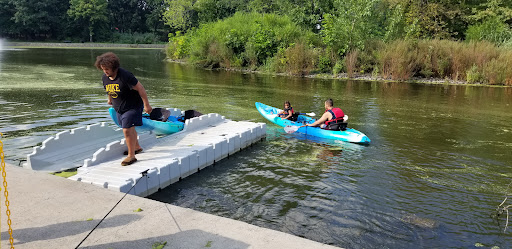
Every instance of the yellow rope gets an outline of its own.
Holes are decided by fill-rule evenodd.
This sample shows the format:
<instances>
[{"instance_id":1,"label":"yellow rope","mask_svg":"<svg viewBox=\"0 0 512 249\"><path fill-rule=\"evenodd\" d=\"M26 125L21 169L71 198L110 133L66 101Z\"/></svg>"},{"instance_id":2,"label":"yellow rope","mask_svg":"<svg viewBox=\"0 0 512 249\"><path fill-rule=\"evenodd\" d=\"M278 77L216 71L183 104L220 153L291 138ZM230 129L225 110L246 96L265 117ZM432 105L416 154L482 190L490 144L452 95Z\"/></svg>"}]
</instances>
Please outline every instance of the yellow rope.
<instances>
[{"instance_id":1,"label":"yellow rope","mask_svg":"<svg viewBox=\"0 0 512 249\"><path fill-rule=\"evenodd\" d=\"M0 154L1 162L0 166L2 171L3 183L5 200L6 210L7 219L7 223L9 227L8 231L10 236L9 240L11 247L9 248L13 249L14 247L13 242L14 244L14 240L12 236L12 229L11 224L12 224L10 216L10 211L9 206L7 186L6 174L6 170L5 168L6 166L4 158L3 145L3 143L0 139ZM0 136L3 136L2 132L1 134L0 132Z\"/></svg>"}]
</instances>

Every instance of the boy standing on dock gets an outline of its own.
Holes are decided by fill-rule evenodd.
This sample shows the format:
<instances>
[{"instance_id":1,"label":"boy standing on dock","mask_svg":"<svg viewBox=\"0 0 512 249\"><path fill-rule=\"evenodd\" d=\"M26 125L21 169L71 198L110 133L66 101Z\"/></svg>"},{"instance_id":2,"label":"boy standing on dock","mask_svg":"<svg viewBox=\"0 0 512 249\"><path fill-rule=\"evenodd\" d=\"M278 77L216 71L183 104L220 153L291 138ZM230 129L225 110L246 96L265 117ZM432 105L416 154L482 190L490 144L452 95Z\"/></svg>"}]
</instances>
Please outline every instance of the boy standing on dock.
<instances>
[{"instance_id":1,"label":"boy standing on dock","mask_svg":"<svg viewBox=\"0 0 512 249\"><path fill-rule=\"evenodd\" d=\"M94 65L105 73L102 78L104 88L108 94L108 104L113 106L117 113L117 118L120 126L122 127L128 149L124 154L128 156L121 162L122 167L132 164L138 160L134 156L143 150L139 144L135 126L142 126L142 114L143 108L148 114L152 112L152 108L148 100L147 94L144 87L135 77L132 73L120 67L120 62L118 57L112 52L107 52L97 57Z\"/></svg>"}]
</instances>

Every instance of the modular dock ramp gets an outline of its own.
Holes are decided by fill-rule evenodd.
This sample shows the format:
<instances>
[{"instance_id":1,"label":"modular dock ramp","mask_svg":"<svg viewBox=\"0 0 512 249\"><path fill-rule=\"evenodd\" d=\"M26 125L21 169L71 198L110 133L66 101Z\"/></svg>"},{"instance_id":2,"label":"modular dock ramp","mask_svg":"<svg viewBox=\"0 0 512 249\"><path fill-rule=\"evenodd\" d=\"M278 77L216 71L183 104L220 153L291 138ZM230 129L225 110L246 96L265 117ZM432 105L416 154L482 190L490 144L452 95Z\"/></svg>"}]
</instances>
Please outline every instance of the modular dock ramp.
<instances>
[{"instance_id":1,"label":"modular dock ramp","mask_svg":"<svg viewBox=\"0 0 512 249\"><path fill-rule=\"evenodd\" d=\"M145 151L137 155L138 162L128 166L121 166L121 162L124 158L123 152L126 150L125 141L122 137L122 131L112 129L108 131L105 124L99 124L60 133L56 136L46 140L41 147L34 148L34 152L27 156L27 163L24 167L36 170L54 171L58 169L72 168L81 154L95 150L92 156L82 157L83 165L77 169L77 174L67 179L84 182L110 189L139 196L145 197L227 157L263 139L266 135L266 124L241 121L231 121L218 114L214 113L186 120L183 131L159 138L152 132L139 133L139 142ZM96 142L82 143L91 139ZM146 176L140 174L147 170ZM100 129L103 135L97 135Z\"/></svg>"}]
</instances>

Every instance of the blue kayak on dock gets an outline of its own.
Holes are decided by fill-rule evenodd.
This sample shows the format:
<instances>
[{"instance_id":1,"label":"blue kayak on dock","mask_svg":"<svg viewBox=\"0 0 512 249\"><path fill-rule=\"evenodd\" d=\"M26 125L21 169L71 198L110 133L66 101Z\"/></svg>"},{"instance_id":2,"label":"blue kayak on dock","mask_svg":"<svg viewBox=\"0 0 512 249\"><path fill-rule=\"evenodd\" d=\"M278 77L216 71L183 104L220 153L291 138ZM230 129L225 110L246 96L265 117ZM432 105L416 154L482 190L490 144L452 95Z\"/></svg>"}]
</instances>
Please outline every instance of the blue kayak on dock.
<instances>
[{"instance_id":1,"label":"blue kayak on dock","mask_svg":"<svg viewBox=\"0 0 512 249\"><path fill-rule=\"evenodd\" d=\"M169 116L166 122L158 121L150 119L149 115L143 114L143 126L136 126L137 131L146 131L150 130L154 131L158 135L166 135L175 133L183 130L184 126L183 122L178 121L178 117L174 116ZM117 119L117 114L114 108L109 108L109 113L112 119L116 125L120 127L119 123Z\"/></svg>"},{"instance_id":2,"label":"blue kayak on dock","mask_svg":"<svg viewBox=\"0 0 512 249\"><path fill-rule=\"evenodd\" d=\"M349 128L343 131L339 130L328 130L322 129L318 127L310 127L309 126L298 128L297 132L318 137L331 139L344 141L353 143L364 144L369 144L370 140L365 134L357 130ZM283 110L257 102L255 104L258 111L267 119L273 123L282 127L291 126L301 126L307 123L311 124L315 122L316 120L310 117L303 115L299 115L296 121L292 121L276 116Z\"/></svg>"}]
</instances>

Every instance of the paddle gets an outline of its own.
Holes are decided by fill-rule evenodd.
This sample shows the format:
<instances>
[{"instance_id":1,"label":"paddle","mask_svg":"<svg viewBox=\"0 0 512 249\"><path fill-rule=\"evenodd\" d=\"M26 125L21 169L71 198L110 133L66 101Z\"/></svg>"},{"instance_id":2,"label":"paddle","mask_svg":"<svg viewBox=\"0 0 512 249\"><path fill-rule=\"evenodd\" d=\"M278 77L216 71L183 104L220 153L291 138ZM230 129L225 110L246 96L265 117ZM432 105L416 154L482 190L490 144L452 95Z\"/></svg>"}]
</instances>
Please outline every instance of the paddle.
<instances>
[{"instance_id":1,"label":"paddle","mask_svg":"<svg viewBox=\"0 0 512 249\"><path fill-rule=\"evenodd\" d=\"M284 131L289 134L296 132L299 128L304 127L306 126L291 126L289 125L284 127Z\"/></svg>"},{"instance_id":2,"label":"paddle","mask_svg":"<svg viewBox=\"0 0 512 249\"><path fill-rule=\"evenodd\" d=\"M317 115L313 112L309 112L311 113L298 113L301 115L315 116Z\"/></svg>"},{"instance_id":3,"label":"paddle","mask_svg":"<svg viewBox=\"0 0 512 249\"><path fill-rule=\"evenodd\" d=\"M305 115L312 116L313 117L317 115L313 112L309 112L311 113L297 113L300 115ZM270 114L275 114L272 112L270 112Z\"/></svg>"}]
</instances>

